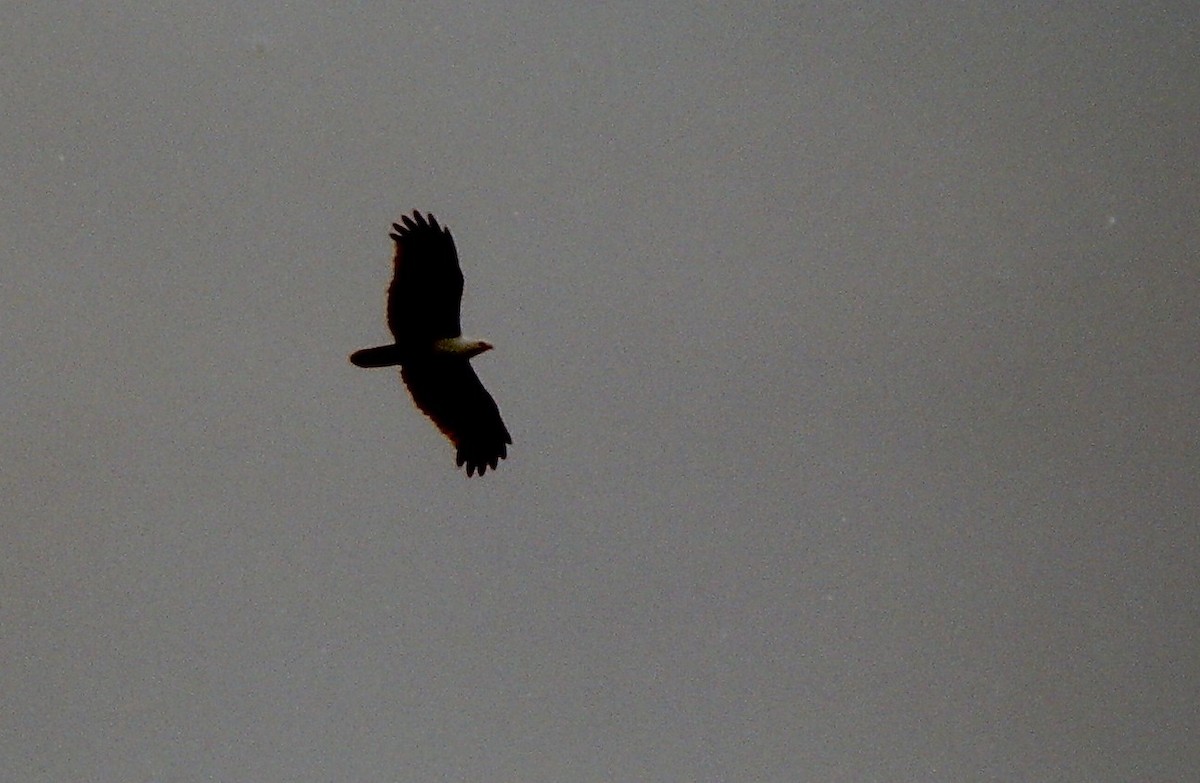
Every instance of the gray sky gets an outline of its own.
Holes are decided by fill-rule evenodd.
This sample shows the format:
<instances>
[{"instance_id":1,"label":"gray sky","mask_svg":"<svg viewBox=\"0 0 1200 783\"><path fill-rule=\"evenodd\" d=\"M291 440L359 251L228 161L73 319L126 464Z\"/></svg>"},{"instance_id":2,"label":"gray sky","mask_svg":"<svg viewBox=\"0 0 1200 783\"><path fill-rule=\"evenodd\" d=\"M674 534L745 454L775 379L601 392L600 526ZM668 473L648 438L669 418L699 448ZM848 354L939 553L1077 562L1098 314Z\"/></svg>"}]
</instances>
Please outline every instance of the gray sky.
<instances>
[{"instance_id":1,"label":"gray sky","mask_svg":"<svg viewBox=\"0 0 1200 783\"><path fill-rule=\"evenodd\" d=\"M1137 2L1048 11L1042 3L889 3L883 11L831 3L688 7L414 4L297 2L255 11L243 4L119 3L14 5L0 30L0 172L5 182L0 382L4 394L0 778L24 781L1035 781L1186 780L1198 769L1198 508L1200 13ZM513 431L511 458L481 480L454 470L452 448L413 407L394 372L353 369L348 352L383 341L390 221L418 207L453 227L467 278L464 327L498 346L474 362Z\"/></svg>"}]
</instances>

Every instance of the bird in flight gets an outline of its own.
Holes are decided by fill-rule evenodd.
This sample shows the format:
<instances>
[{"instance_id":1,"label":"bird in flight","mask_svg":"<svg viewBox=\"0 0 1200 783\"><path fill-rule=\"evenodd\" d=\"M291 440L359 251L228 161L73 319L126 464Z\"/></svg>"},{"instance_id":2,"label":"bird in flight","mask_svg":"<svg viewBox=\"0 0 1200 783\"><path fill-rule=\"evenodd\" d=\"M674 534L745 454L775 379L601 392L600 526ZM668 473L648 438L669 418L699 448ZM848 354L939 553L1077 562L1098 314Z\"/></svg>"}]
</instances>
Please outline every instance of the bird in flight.
<instances>
[{"instance_id":1,"label":"bird in flight","mask_svg":"<svg viewBox=\"0 0 1200 783\"><path fill-rule=\"evenodd\" d=\"M460 323L460 306L464 281L451 231L439 225L435 217L415 211L394 224L391 237L395 244L394 275L388 291L387 323L396 341L392 344L358 350L349 359L357 367L372 368L400 365L400 374L418 408L426 414L457 449L457 465L465 468L468 475L483 475L490 466L494 471L512 442L496 404L475 373L469 359L494 347L484 340L463 338Z\"/></svg>"}]
</instances>

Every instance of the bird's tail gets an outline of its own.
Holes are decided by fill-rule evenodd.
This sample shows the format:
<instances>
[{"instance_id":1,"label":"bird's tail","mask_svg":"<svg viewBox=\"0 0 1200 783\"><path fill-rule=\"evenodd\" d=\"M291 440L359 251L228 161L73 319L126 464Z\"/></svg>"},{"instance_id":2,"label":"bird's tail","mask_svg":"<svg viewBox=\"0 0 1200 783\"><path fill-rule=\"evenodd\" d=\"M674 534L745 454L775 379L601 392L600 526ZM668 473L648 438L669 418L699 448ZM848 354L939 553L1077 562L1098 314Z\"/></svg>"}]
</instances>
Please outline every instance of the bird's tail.
<instances>
[{"instance_id":1,"label":"bird's tail","mask_svg":"<svg viewBox=\"0 0 1200 783\"><path fill-rule=\"evenodd\" d=\"M394 366L401 364L399 347L395 345L387 345L358 350L351 354L350 359L351 363L361 368L374 368Z\"/></svg>"}]
</instances>

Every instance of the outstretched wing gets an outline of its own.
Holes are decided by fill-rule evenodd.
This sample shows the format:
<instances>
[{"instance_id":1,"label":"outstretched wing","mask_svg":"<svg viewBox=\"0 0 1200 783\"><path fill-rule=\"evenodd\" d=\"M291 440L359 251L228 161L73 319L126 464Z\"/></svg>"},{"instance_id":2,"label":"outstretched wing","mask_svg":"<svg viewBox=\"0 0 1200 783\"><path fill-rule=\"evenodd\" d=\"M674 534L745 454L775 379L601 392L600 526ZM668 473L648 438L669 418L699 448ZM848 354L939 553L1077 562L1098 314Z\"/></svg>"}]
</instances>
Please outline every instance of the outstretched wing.
<instances>
[{"instance_id":1,"label":"outstretched wing","mask_svg":"<svg viewBox=\"0 0 1200 783\"><path fill-rule=\"evenodd\" d=\"M512 442L496 404L475 373L468 360L456 357L433 357L419 361L404 363L401 375L416 404L457 447L457 465L466 467L467 475L483 475L488 467L495 469L500 459L507 457L507 448Z\"/></svg>"},{"instance_id":2,"label":"outstretched wing","mask_svg":"<svg viewBox=\"0 0 1200 783\"><path fill-rule=\"evenodd\" d=\"M400 223L393 224L394 233L389 234L395 243L394 276L389 288L387 312L388 325L398 344L414 343L424 345L436 339L461 335L460 306L463 289L463 278L454 242L449 230L440 226L431 213L426 217L416 210L411 216L403 216Z\"/></svg>"}]
</instances>

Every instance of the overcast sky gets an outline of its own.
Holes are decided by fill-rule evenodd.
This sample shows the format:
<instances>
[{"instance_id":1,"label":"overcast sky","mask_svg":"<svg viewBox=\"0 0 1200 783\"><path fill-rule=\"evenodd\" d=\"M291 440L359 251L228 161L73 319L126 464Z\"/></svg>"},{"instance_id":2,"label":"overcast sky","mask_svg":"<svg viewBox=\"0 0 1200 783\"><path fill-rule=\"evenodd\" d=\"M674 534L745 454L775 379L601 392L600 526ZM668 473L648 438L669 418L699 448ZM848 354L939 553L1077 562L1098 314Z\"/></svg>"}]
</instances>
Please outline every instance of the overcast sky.
<instances>
[{"instance_id":1,"label":"overcast sky","mask_svg":"<svg viewBox=\"0 0 1200 783\"><path fill-rule=\"evenodd\" d=\"M291 3L286 4L137 2L13 4L0 27L2 246L0 501L0 779L36 783L424 781L846 781L1184 781L1199 769L1200 441L1200 12L1186 3L953 3L612 4ZM431 211L453 229L465 273L464 330L497 346L474 362L514 435L509 459L480 479L455 470L453 449L413 406L394 371L352 368L350 351L384 342L391 222L412 208Z\"/></svg>"}]
</instances>

